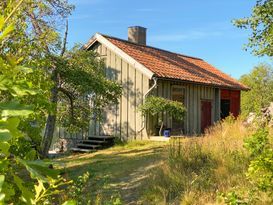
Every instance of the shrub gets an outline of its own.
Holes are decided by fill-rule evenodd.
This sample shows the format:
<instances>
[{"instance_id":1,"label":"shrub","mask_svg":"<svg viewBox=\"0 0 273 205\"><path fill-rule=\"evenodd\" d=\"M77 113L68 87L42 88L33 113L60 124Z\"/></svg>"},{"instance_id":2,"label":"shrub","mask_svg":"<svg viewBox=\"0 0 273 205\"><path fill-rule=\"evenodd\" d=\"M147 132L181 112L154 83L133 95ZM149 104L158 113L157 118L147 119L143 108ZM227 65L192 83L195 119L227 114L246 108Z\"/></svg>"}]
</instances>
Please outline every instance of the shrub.
<instances>
[{"instance_id":1,"label":"shrub","mask_svg":"<svg viewBox=\"0 0 273 205\"><path fill-rule=\"evenodd\" d=\"M153 96L149 96L145 101L145 103L140 106L139 109L142 113L144 115L151 115L153 116L158 115L161 126L159 131L159 135L161 135L162 130L163 126L163 115L166 115L164 114L169 113L167 114L175 119L180 120L182 120L183 119L186 112L186 110L183 104L183 103L176 101L169 100L161 97Z\"/></svg>"},{"instance_id":2,"label":"shrub","mask_svg":"<svg viewBox=\"0 0 273 205\"><path fill-rule=\"evenodd\" d=\"M252 136L246 139L244 146L248 150L250 155L250 159L247 171L245 173L245 179L249 180L249 186L242 186L240 190L232 190L226 194L222 194L222 198L226 204L272 204L273 202L272 198L273 194L273 157L272 142L271 142L268 128L260 127Z\"/></svg>"}]
</instances>

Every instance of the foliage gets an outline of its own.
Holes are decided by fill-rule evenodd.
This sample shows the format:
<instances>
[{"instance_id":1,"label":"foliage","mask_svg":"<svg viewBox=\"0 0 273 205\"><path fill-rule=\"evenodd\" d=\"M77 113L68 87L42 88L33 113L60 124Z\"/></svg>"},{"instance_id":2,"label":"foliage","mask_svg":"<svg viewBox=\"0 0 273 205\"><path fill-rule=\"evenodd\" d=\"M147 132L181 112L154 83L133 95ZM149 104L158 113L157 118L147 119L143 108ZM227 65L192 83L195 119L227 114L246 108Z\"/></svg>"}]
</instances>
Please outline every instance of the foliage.
<instances>
[{"instance_id":1,"label":"foliage","mask_svg":"<svg viewBox=\"0 0 273 205\"><path fill-rule=\"evenodd\" d=\"M119 97L121 92L120 86L116 83L105 78L104 73L105 65L96 57L98 56L90 51L84 51L78 46L68 52L66 48L68 29L68 24L64 27L64 21L71 13L74 8L67 0L24 0L14 13L10 16L9 21L13 23L14 29L13 34L5 38L5 43L0 45L0 54L11 54L18 59L22 59L21 65L33 68L33 75L29 75L28 79L34 87L40 90L37 94L31 97L27 96L20 100L27 104L32 104L34 111L31 115L20 122L19 129L28 134L30 143L35 145L38 150L42 144L40 154L46 156L50 146L53 137L56 121L62 126L72 132L87 129L90 117L96 117L99 121L102 108L108 103L115 103ZM15 0L0 2L1 14L8 15L16 2ZM44 137L41 136L43 125L46 124ZM65 34L62 33L65 27ZM22 143L22 140L15 143ZM92 109L89 108L92 103Z\"/></svg>"},{"instance_id":2,"label":"foliage","mask_svg":"<svg viewBox=\"0 0 273 205\"><path fill-rule=\"evenodd\" d=\"M161 97L153 96L151 96L146 99L144 104L139 107L139 110L144 114L149 114L153 115L153 116L161 113L164 114L169 113L167 114L171 116L174 118L180 120L182 120L184 116L186 111L184 106L183 103L176 101L169 100Z\"/></svg>"},{"instance_id":3,"label":"foliage","mask_svg":"<svg viewBox=\"0 0 273 205\"><path fill-rule=\"evenodd\" d=\"M15 55L19 58L23 57L25 63L31 64L35 64L39 67L50 67L50 59L48 59L48 54L58 52L61 46L61 38L59 33L62 29L64 25L63 20L69 16L74 8L74 6L70 5L67 0L24 0L22 4L17 8L17 12L15 12L10 17L9 21L13 23L15 29L12 35L5 39L5 43L1 45L0 51L3 51L11 53ZM0 1L1 14L7 16L13 9L17 1L15 0Z\"/></svg>"},{"instance_id":4,"label":"foliage","mask_svg":"<svg viewBox=\"0 0 273 205\"><path fill-rule=\"evenodd\" d=\"M30 161L30 159L34 159L35 151L30 149L29 151L22 156L12 153L10 147L15 140L23 138L27 136L17 128L22 120L32 114L34 109L34 105L28 104L23 104L25 96L37 96L40 90L35 90L28 76L33 74L33 69L25 67L19 64L21 60L17 60L12 55L1 55L0 60L0 80L0 92L5 96L1 98L0 109L0 166L0 203L3 204L7 203L22 204L49 204L53 201L56 201L56 195L60 192L59 188L67 183L62 178L58 177L58 172L54 170L49 169L47 164L40 161ZM0 45L7 37L7 36L12 34L14 28L13 24L7 24L10 17L10 14L6 17L0 14ZM12 15L19 7L23 1L19 1L19 2L11 13Z\"/></svg>"},{"instance_id":5,"label":"foliage","mask_svg":"<svg viewBox=\"0 0 273 205\"><path fill-rule=\"evenodd\" d=\"M84 193L85 189L89 179L90 179L90 175L89 172L87 172L77 178L72 184L69 189L68 196L75 201L77 201L77 205L86 205L91 204L91 201L89 200L87 200L87 196Z\"/></svg>"},{"instance_id":6,"label":"foliage","mask_svg":"<svg viewBox=\"0 0 273 205\"><path fill-rule=\"evenodd\" d=\"M252 136L246 139L244 145L250 153L250 162L246 173L246 177L252 185L244 188L244 193L240 193L234 190L222 195L222 197L226 204L272 204L273 186L273 158L272 141L269 132L268 128L260 127Z\"/></svg>"},{"instance_id":7,"label":"foliage","mask_svg":"<svg viewBox=\"0 0 273 205\"><path fill-rule=\"evenodd\" d=\"M224 203L230 205L246 205L249 203L244 200L246 199L244 199L240 196L234 191L232 191L226 194L220 194L219 198L222 199L223 199Z\"/></svg>"},{"instance_id":8,"label":"foliage","mask_svg":"<svg viewBox=\"0 0 273 205\"><path fill-rule=\"evenodd\" d=\"M260 113L262 107L263 108L269 106L270 102L272 102L273 100L273 92L272 94L273 86L273 68L270 66L265 64L261 64L257 66L248 74L243 75L240 79L242 83L250 88L250 90L242 93L241 105L242 109L243 115L246 115L252 112Z\"/></svg>"},{"instance_id":9,"label":"foliage","mask_svg":"<svg viewBox=\"0 0 273 205\"><path fill-rule=\"evenodd\" d=\"M269 136L269 131L265 128L260 128L253 136L246 141L246 146L250 152L252 157L250 164L248 169L247 176L258 190L267 193L270 197L271 198L273 194L273 158L272 139L270 143L269 138L269 137L272 138L272 136Z\"/></svg>"},{"instance_id":10,"label":"foliage","mask_svg":"<svg viewBox=\"0 0 273 205\"><path fill-rule=\"evenodd\" d=\"M58 61L64 65L58 66L57 71L59 74L60 82L59 89L61 97L58 106L58 121L60 125L67 128L72 131L83 129L87 129L89 125L89 121L94 115L99 120L101 117L101 113L105 106L111 103L117 103L122 91L121 86L117 83L106 78L105 75L105 64L97 58L97 54L92 51L81 50L79 47L75 47L70 51L65 54L63 58Z\"/></svg>"},{"instance_id":11,"label":"foliage","mask_svg":"<svg viewBox=\"0 0 273 205\"><path fill-rule=\"evenodd\" d=\"M251 16L249 17L244 18L235 20L234 22L237 27L247 29L251 29L252 32L247 45L250 49L251 48L254 54L260 56L266 55L269 56L273 56L273 39L272 34L273 30L273 24L272 20L273 16L273 1L271 0L257 0L256 5L253 7Z\"/></svg>"},{"instance_id":12,"label":"foliage","mask_svg":"<svg viewBox=\"0 0 273 205\"><path fill-rule=\"evenodd\" d=\"M158 115L159 119L160 124L161 122L161 127L159 131L159 135L161 135L161 131L163 126L163 116L167 114L174 119L181 120L183 120L186 110L182 102L174 101L166 99L161 97L153 96L149 96L142 105L139 106L139 110L141 111L143 115L149 115L149 114L153 116Z\"/></svg>"},{"instance_id":13,"label":"foliage","mask_svg":"<svg viewBox=\"0 0 273 205\"><path fill-rule=\"evenodd\" d=\"M20 144L29 143L36 147L37 151L40 149L43 127L46 121L46 115L54 109L54 105L51 104L49 100L50 96L50 90L53 85L51 78L51 72L50 68L53 63L48 51L52 52L60 47L61 41L56 29L60 24L60 20L70 14L73 7L68 4L66 0L60 0L52 1L46 0L42 1L30 0L19 1L22 3L17 7L17 0L0 1L0 11L2 15L9 16L8 22L13 25L14 29L11 35L7 36L0 45L0 55L5 56L12 56L19 61L21 65L32 69L32 74L25 77L34 89L39 90L36 94L31 96L26 95L19 100L23 103L33 105L33 113L26 118L22 119L18 128L28 136L27 142L23 142L23 140L14 140L14 144ZM8 100L9 96L7 93L2 93L1 97ZM16 8L16 12L11 13L16 6Z\"/></svg>"},{"instance_id":14,"label":"foliage","mask_svg":"<svg viewBox=\"0 0 273 205\"><path fill-rule=\"evenodd\" d=\"M248 179L253 185L253 186L246 190L250 192L247 200L251 199L255 204L259 198L259 203L272 204L273 188L273 161L272 138L267 129L269 129L262 126L245 142L245 146L249 151L251 155L251 159L248 170L246 174ZM247 46L252 49L252 52L256 55L261 56L265 55L271 57L273 56L273 20L272 22L273 15L273 0L257 0L256 5L253 7L251 16L246 18L236 20L234 24L241 28L250 29L252 32ZM262 66L262 67L254 69L252 73L248 76L243 76L241 80L250 84L254 88L253 91L245 95L245 103L250 103L249 107L246 106L247 111L260 111L258 109L267 105L272 101L272 68L267 66ZM264 195L267 200L261 202L260 196ZM253 199L253 195L257 197ZM255 101L253 104L252 100Z\"/></svg>"}]
</instances>

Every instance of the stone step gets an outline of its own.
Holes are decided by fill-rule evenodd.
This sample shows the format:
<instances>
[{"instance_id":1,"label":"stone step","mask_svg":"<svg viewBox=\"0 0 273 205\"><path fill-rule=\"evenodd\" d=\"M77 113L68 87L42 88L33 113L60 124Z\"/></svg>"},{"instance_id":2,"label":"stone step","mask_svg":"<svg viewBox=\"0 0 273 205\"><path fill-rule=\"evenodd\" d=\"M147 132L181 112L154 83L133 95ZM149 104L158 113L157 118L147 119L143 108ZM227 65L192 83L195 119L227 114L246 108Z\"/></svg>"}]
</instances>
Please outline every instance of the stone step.
<instances>
[{"instance_id":1,"label":"stone step","mask_svg":"<svg viewBox=\"0 0 273 205\"><path fill-rule=\"evenodd\" d=\"M102 146L100 145L86 144L82 143L78 143L77 146L78 147L83 147L90 148L94 149L99 148Z\"/></svg>"},{"instance_id":2,"label":"stone step","mask_svg":"<svg viewBox=\"0 0 273 205\"><path fill-rule=\"evenodd\" d=\"M78 148L76 147L74 148L69 149L74 152L85 152L85 153L97 151L94 149L90 149Z\"/></svg>"},{"instance_id":3,"label":"stone step","mask_svg":"<svg viewBox=\"0 0 273 205\"><path fill-rule=\"evenodd\" d=\"M114 139L115 137L107 135L103 136L89 136L88 139L86 139L78 140L78 142L74 148L71 148L71 151L78 152L90 152L95 151L98 149L106 148L112 146L114 143Z\"/></svg>"},{"instance_id":4,"label":"stone step","mask_svg":"<svg viewBox=\"0 0 273 205\"><path fill-rule=\"evenodd\" d=\"M88 144L102 144L107 143L107 141L97 140L79 140L79 142L85 144L85 143Z\"/></svg>"},{"instance_id":5,"label":"stone step","mask_svg":"<svg viewBox=\"0 0 273 205\"><path fill-rule=\"evenodd\" d=\"M100 139L107 140L111 140L115 138L114 136L109 136L105 135L107 136L90 136L87 138L91 140L96 139Z\"/></svg>"}]
</instances>

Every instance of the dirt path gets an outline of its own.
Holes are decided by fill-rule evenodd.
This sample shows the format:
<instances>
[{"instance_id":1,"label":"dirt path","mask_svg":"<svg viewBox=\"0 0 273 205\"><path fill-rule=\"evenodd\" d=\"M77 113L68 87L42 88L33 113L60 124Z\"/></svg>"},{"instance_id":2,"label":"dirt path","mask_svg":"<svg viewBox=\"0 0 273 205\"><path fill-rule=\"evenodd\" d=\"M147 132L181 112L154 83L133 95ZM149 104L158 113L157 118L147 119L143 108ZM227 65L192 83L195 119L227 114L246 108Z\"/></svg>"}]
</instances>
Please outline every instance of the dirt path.
<instances>
[{"instance_id":1,"label":"dirt path","mask_svg":"<svg viewBox=\"0 0 273 205\"><path fill-rule=\"evenodd\" d=\"M146 186L145 180L148 178L151 171L153 169L160 165L160 161L156 162L158 163L153 162L149 162L142 165L134 171L127 176L124 177L119 179L119 183L116 186L116 188L121 191L119 191L122 197L122 201L126 204L137 204L137 203L140 199L143 188L145 189L145 184Z\"/></svg>"},{"instance_id":2,"label":"dirt path","mask_svg":"<svg viewBox=\"0 0 273 205\"><path fill-rule=\"evenodd\" d=\"M60 159L57 161L65 166L70 178L74 178L88 171L91 175L90 179L87 185L88 192L86 196L104 202L116 198L120 198L124 204L137 204L141 200L141 196L145 190L147 179L151 170L160 165L164 157L166 142L142 142L142 143L120 147L117 147L90 154L75 155Z\"/></svg>"}]
</instances>

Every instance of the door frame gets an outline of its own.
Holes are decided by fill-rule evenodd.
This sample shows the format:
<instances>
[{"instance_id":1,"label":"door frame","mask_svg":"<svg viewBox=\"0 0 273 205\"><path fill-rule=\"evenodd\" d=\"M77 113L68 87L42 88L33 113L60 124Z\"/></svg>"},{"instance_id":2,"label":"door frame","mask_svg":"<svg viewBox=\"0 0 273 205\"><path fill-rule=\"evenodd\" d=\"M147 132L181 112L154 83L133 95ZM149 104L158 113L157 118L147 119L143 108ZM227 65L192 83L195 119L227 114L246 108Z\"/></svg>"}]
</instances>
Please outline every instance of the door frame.
<instances>
[{"instance_id":1,"label":"door frame","mask_svg":"<svg viewBox=\"0 0 273 205\"><path fill-rule=\"evenodd\" d=\"M200 128L202 134L203 132L204 134L205 129L213 124L213 100L211 99L200 99ZM211 114L210 119L210 125L205 128L204 129L203 131L202 128L202 112L203 114L202 109L202 102L210 102L210 116Z\"/></svg>"}]
</instances>

